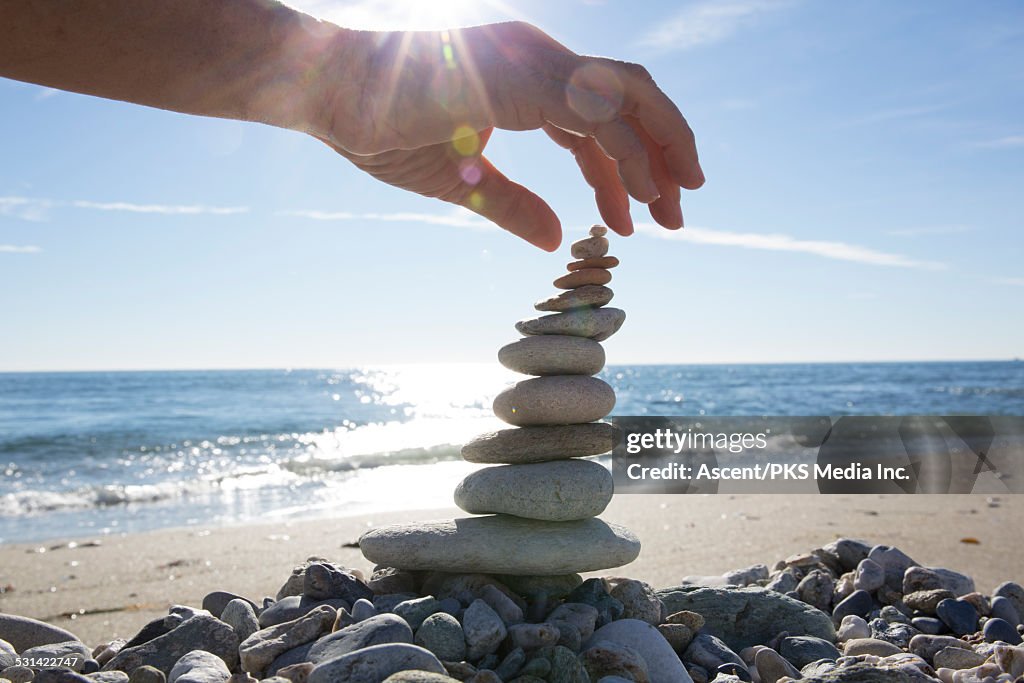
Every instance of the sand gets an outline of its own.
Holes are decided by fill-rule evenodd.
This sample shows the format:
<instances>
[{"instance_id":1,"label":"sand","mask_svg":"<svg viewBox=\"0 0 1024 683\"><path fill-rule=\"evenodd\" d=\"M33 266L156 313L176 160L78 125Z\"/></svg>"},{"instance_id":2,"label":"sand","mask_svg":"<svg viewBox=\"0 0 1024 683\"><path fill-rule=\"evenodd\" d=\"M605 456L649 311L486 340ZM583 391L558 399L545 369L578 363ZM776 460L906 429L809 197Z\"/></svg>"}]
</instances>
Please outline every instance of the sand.
<instances>
[{"instance_id":1,"label":"sand","mask_svg":"<svg viewBox=\"0 0 1024 683\"><path fill-rule=\"evenodd\" d=\"M644 544L639 558L631 564L602 574L631 576L661 587L676 585L683 576L716 574L757 563L771 564L791 554L811 550L843 535L899 547L925 566L946 566L974 576L979 590L989 592L1002 580L1024 581L1024 540L1019 521L1024 518L1024 496L1003 496L991 503L983 496L786 496L772 495L718 496L618 495L602 517L634 529ZM380 524L465 514L453 509L229 527L176 529L102 537L98 546L81 545L92 538L73 539L81 544L74 548L54 541L38 544L7 544L0 547L0 611L46 620L74 632L90 646L117 637L130 638L145 622L165 613L171 604L199 605L205 593L222 588L257 600L276 592L295 564L314 554L369 573L371 566L352 545L363 531Z\"/></svg>"}]
</instances>

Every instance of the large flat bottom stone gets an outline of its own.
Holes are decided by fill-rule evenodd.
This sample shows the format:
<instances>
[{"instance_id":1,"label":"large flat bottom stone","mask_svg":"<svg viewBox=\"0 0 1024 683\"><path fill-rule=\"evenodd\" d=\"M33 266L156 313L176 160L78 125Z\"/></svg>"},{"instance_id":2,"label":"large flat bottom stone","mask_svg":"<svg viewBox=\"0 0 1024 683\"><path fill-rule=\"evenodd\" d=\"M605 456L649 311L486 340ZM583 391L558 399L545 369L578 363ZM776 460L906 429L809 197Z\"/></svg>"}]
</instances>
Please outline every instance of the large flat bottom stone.
<instances>
[{"instance_id":1,"label":"large flat bottom stone","mask_svg":"<svg viewBox=\"0 0 1024 683\"><path fill-rule=\"evenodd\" d=\"M504 514L446 520L420 522L387 526L367 532L360 539L360 549L368 560L380 565L412 570L433 570L458 573L484 573L522 575L553 575L602 570L622 566L634 560L640 552L640 540L626 528L594 518L576 521L552 522L523 519Z\"/></svg>"}]
</instances>

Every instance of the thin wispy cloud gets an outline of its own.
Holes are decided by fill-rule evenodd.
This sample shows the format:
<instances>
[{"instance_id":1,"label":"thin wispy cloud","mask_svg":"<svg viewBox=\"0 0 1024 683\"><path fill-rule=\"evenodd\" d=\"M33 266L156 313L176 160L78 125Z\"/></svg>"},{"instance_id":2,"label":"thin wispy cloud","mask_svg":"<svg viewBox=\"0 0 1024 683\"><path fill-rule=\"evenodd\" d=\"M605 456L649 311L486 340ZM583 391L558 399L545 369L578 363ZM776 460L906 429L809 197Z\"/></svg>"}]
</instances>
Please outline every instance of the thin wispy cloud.
<instances>
[{"instance_id":1,"label":"thin wispy cloud","mask_svg":"<svg viewBox=\"0 0 1024 683\"><path fill-rule=\"evenodd\" d=\"M138 204L123 202L99 202L83 200L77 200L69 203L73 207L105 211L114 211L149 214L176 215L235 215L249 212L249 207L241 206L226 207L199 205L178 205Z\"/></svg>"},{"instance_id":2,"label":"thin wispy cloud","mask_svg":"<svg viewBox=\"0 0 1024 683\"><path fill-rule=\"evenodd\" d=\"M61 93L61 91L57 89L48 87L41 87L37 93L34 98L35 101L41 101L49 99Z\"/></svg>"},{"instance_id":3,"label":"thin wispy cloud","mask_svg":"<svg viewBox=\"0 0 1024 683\"><path fill-rule=\"evenodd\" d=\"M13 254L30 254L39 253L43 250L40 247L32 245L18 245L0 244L0 253Z\"/></svg>"},{"instance_id":4,"label":"thin wispy cloud","mask_svg":"<svg viewBox=\"0 0 1024 683\"><path fill-rule=\"evenodd\" d=\"M976 147L992 149L1003 149L1024 147L1024 135L1012 135L990 140L979 142L975 144Z\"/></svg>"},{"instance_id":5,"label":"thin wispy cloud","mask_svg":"<svg viewBox=\"0 0 1024 683\"><path fill-rule=\"evenodd\" d=\"M929 226L897 229L886 231L887 235L904 237L935 236L967 233L976 229L972 226L962 225L950 225L948 226Z\"/></svg>"},{"instance_id":6,"label":"thin wispy cloud","mask_svg":"<svg viewBox=\"0 0 1024 683\"><path fill-rule=\"evenodd\" d=\"M837 241L805 240L782 234L742 233L695 227L671 232L651 223L641 223L636 226L638 232L658 239L685 241L693 243L782 252L801 253L829 259L880 266L930 270L941 270L946 268L945 264L914 259L898 254L880 251L866 247Z\"/></svg>"},{"instance_id":7,"label":"thin wispy cloud","mask_svg":"<svg viewBox=\"0 0 1024 683\"><path fill-rule=\"evenodd\" d=\"M992 280L993 283L1002 285L1017 286L1024 287L1024 277L1006 277L1002 278L999 278Z\"/></svg>"},{"instance_id":8,"label":"thin wispy cloud","mask_svg":"<svg viewBox=\"0 0 1024 683\"><path fill-rule=\"evenodd\" d=\"M639 42L639 46L664 51L692 49L720 42L731 37L741 29L753 23L762 15L788 7L793 3L786 0L706 0L688 6L661 22L642 37Z\"/></svg>"},{"instance_id":9,"label":"thin wispy cloud","mask_svg":"<svg viewBox=\"0 0 1024 683\"><path fill-rule=\"evenodd\" d=\"M19 196L1 196L0 201L0 215L10 216L24 220L36 222L46 220L49 210L54 203L50 200Z\"/></svg>"},{"instance_id":10,"label":"thin wispy cloud","mask_svg":"<svg viewBox=\"0 0 1024 683\"><path fill-rule=\"evenodd\" d=\"M458 209L446 214L439 214L408 212L394 212L390 213L368 212L359 213L345 212L334 212L314 210L292 210L278 212L278 215L299 217L324 221L364 221L414 223L422 223L464 228L483 229L497 229L494 224L466 210Z\"/></svg>"},{"instance_id":11,"label":"thin wispy cloud","mask_svg":"<svg viewBox=\"0 0 1024 683\"><path fill-rule=\"evenodd\" d=\"M943 111L952 107L954 103L941 103L935 104L915 105L882 109L859 116L845 122L844 125L853 126L869 125L923 117Z\"/></svg>"}]
</instances>

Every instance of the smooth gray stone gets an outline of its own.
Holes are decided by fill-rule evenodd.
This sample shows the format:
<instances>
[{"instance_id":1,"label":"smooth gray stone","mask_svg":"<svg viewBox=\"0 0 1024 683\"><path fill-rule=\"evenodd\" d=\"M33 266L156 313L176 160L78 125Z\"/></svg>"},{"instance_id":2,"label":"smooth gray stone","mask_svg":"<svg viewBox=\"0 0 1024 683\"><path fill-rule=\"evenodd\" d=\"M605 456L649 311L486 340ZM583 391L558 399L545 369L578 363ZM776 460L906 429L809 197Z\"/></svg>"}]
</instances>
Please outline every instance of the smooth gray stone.
<instances>
[{"instance_id":1,"label":"smooth gray stone","mask_svg":"<svg viewBox=\"0 0 1024 683\"><path fill-rule=\"evenodd\" d=\"M258 619L261 628L266 628L296 619L324 604L338 610L349 609L350 605L347 601L340 599L318 600L303 596L286 596L260 612Z\"/></svg>"},{"instance_id":2,"label":"smooth gray stone","mask_svg":"<svg viewBox=\"0 0 1024 683\"><path fill-rule=\"evenodd\" d=\"M879 565L871 559L866 558L859 563L854 575L854 589L866 591L870 593L882 587L885 583L885 570Z\"/></svg>"},{"instance_id":3,"label":"smooth gray stone","mask_svg":"<svg viewBox=\"0 0 1024 683\"><path fill-rule=\"evenodd\" d=\"M11 644L0 638L0 671L7 668L15 665L15 660L17 656L17 652Z\"/></svg>"},{"instance_id":4,"label":"smooth gray stone","mask_svg":"<svg viewBox=\"0 0 1024 683\"><path fill-rule=\"evenodd\" d=\"M281 655L290 650L316 640L322 634L330 631L336 617L336 610L328 605L322 605L293 621L286 622L255 632L239 645L239 654L242 669L247 672L257 674L263 671Z\"/></svg>"},{"instance_id":5,"label":"smooth gray stone","mask_svg":"<svg viewBox=\"0 0 1024 683\"><path fill-rule=\"evenodd\" d=\"M0 672L0 678L4 678L14 683L29 683L33 680L35 673L33 669L25 666L15 665L6 668Z\"/></svg>"},{"instance_id":6,"label":"smooth gray stone","mask_svg":"<svg viewBox=\"0 0 1024 683\"><path fill-rule=\"evenodd\" d=\"M835 660L840 657L840 653L831 641L816 637L802 636L790 636L782 639L779 646L779 653L798 668L822 659Z\"/></svg>"},{"instance_id":7,"label":"smooth gray stone","mask_svg":"<svg viewBox=\"0 0 1024 683\"><path fill-rule=\"evenodd\" d=\"M242 598L236 598L227 603L220 616L221 620L233 628L240 642L244 640L260 629L255 610L250 602Z\"/></svg>"},{"instance_id":8,"label":"smooth gray stone","mask_svg":"<svg viewBox=\"0 0 1024 683\"><path fill-rule=\"evenodd\" d=\"M754 658L754 664L762 683L775 683L781 678L786 676L796 679L802 678L799 670L774 650L766 647L758 650Z\"/></svg>"},{"instance_id":9,"label":"smooth gray stone","mask_svg":"<svg viewBox=\"0 0 1024 683\"><path fill-rule=\"evenodd\" d=\"M640 543L633 533L623 527L594 518L567 522L544 522L503 515L486 516L394 525L373 530L360 537L360 548L367 559L378 564L416 570L433 570L450 572L552 575L602 570L628 564L639 555Z\"/></svg>"},{"instance_id":10,"label":"smooth gray stone","mask_svg":"<svg viewBox=\"0 0 1024 683\"><path fill-rule=\"evenodd\" d=\"M609 384L595 377L572 375L560 375L529 379L517 383L498 394L493 403L493 411L497 417L507 423L517 426L535 426L589 423L603 418L611 412L615 405L615 392Z\"/></svg>"},{"instance_id":11,"label":"smooth gray stone","mask_svg":"<svg viewBox=\"0 0 1024 683\"><path fill-rule=\"evenodd\" d=\"M619 330L625 319L625 312L618 308L603 307L605 308L579 309L521 320L516 323L515 328L523 335L569 335L589 338L598 341L606 340Z\"/></svg>"},{"instance_id":12,"label":"smooth gray stone","mask_svg":"<svg viewBox=\"0 0 1024 683\"><path fill-rule=\"evenodd\" d=\"M454 616L442 612L433 614L426 618L415 634L415 644L425 648L433 653L442 661L461 661L465 658L466 652L465 634L461 625Z\"/></svg>"},{"instance_id":13,"label":"smooth gray stone","mask_svg":"<svg viewBox=\"0 0 1024 683\"><path fill-rule=\"evenodd\" d=\"M168 683L222 683L232 676L223 660L219 657L203 650L195 650L182 656L172 668L168 676Z\"/></svg>"},{"instance_id":14,"label":"smooth gray stone","mask_svg":"<svg viewBox=\"0 0 1024 683\"><path fill-rule=\"evenodd\" d=\"M502 347L498 352L499 362L507 368L519 373L538 376L561 375L594 375L601 371L605 363L605 351L598 342L583 337L560 335L542 335L525 337Z\"/></svg>"},{"instance_id":15,"label":"smooth gray stone","mask_svg":"<svg viewBox=\"0 0 1024 683\"><path fill-rule=\"evenodd\" d=\"M413 643L413 632L405 620L393 614L385 613L371 617L322 637L314 643L308 652L307 660L317 664L372 646L391 643Z\"/></svg>"},{"instance_id":16,"label":"smooth gray stone","mask_svg":"<svg viewBox=\"0 0 1024 683\"><path fill-rule=\"evenodd\" d=\"M514 428L481 434L462 447L461 455L468 462L491 464L515 464L559 460L571 457L581 457L603 454L611 451L621 432L610 424L602 422L584 424Z\"/></svg>"},{"instance_id":17,"label":"smooth gray stone","mask_svg":"<svg viewBox=\"0 0 1024 683\"><path fill-rule=\"evenodd\" d=\"M686 610L702 615L705 620L704 631L720 638L735 652L750 646L767 643L782 631L818 637L831 641L835 641L835 632L831 617L819 610L792 598L764 588L751 586L739 588L719 587L681 586L656 591L670 614ZM738 613L743 615L743 620L737 620Z\"/></svg>"},{"instance_id":18,"label":"smooth gray stone","mask_svg":"<svg viewBox=\"0 0 1024 683\"><path fill-rule=\"evenodd\" d=\"M462 624L468 649L467 657L474 661L494 652L507 635L507 629L498 614L483 599L475 599L464 612Z\"/></svg>"},{"instance_id":19,"label":"smooth gray stone","mask_svg":"<svg viewBox=\"0 0 1024 683\"><path fill-rule=\"evenodd\" d=\"M258 606L253 602L239 595L225 591L213 591L204 597L202 603L202 609L207 611L215 616L222 614L230 601L237 599L241 599L248 603L252 607L254 612L258 612Z\"/></svg>"},{"instance_id":20,"label":"smooth gray stone","mask_svg":"<svg viewBox=\"0 0 1024 683\"><path fill-rule=\"evenodd\" d=\"M310 673L306 683L379 683L395 672L410 670L424 671L440 674L446 674L446 670L437 658L427 650L418 646L404 643L388 643L372 646L320 663Z\"/></svg>"},{"instance_id":21,"label":"smooth gray stone","mask_svg":"<svg viewBox=\"0 0 1024 683\"><path fill-rule=\"evenodd\" d=\"M85 675L95 683L128 683L130 678L127 673L120 671L96 671Z\"/></svg>"},{"instance_id":22,"label":"smooth gray stone","mask_svg":"<svg viewBox=\"0 0 1024 683\"><path fill-rule=\"evenodd\" d=\"M634 649L623 644L605 640L591 645L580 654L579 659L588 675L589 680L595 680L599 683L622 676L628 681L650 681L650 676L647 664L643 657Z\"/></svg>"},{"instance_id":23,"label":"smooth gray stone","mask_svg":"<svg viewBox=\"0 0 1024 683\"><path fill-rule=\"evenodd\" d=\"M12 614L0 613L0 639L7 641L18 653L36 646L78 640L77 636L66 630L50 624L27 617L19 616Z\"/></svg>"},{"instance_id":24,"label":"smooth gray stone","mask_svg":"<svg viewBox=\"0 0 1024 683\"><path fill-rule=\"evenodd\" d=\"M129 683L166 683L166 676L163 671L148 665L142 665L133 670L129 676Z\"/></svg>"},{"instance_id":25,"label":"smooth gray stone","mask_svg":"<svg viewBox=\"0 0 1024 683\"><path fill-rule=\"evenodd\" d=\"M707 633L697 633L681 657L686 661L694 663L710 671L714 671L724 664L734 664L746 668L745 662L737 653L733 651L720 639Z\"/></svg>"},{"instance_id":26,"label":"smooth gray stone","mask_svg":"<svg viewBox=\"0 0 1024 683\"><path fill-rule=\"evenodd\" d=\"M584 652L592 646L603 641L607 641L633 649L642 657L647 666L651 683L693 683L691 678L677 655L656 627L643 621L632 619L621 619L599 627L584 645Z\"/></svg>"},{"instance_id":27,"label":"smooth gray stone","mask_svg":"<svg viewBox=\"0 0 1024 683\"><path fill-rule=\"evenodd\" d=\"M625 579L617 583L610 592L611 596L621 602L624 608L623 617L629 619L638 619L656 626L663 622L664 605L656 595L653 588L648 584L639 580Z\"/></svg>"},{"instance_id":28,"label":"smooth gray stone","mask_svg":"<svg viewBox=\"0 0 1024 683\"><path fill-rule=\"evenodd\" d=\"M104 665L103 670L121 670L130 673L136 668L144 664L152 666L168 674L175 663L184 655L193 650L202 649L223 658L230 670L238 664L238 639L233 629L227 624L207 614L200 614L187 620L171 631L140 645L122 649L117 655Z\"/></svg>"},{"instance_id":29,"label":"smooth gray stone","mask_svg":"<svg viewBox=\"0 0 1024 683\"><path fill-rule=\"evenodd\" d=\"M614 485L610 471L598 463L586 460L571 459L543 463L494 466L475 471L463 479L455 489L454 500L458 507L473 514L502 513L524 518L553 521L579 520L597 516L602 513L612 498Z\"/></svg>"},{"instance_id":30,"label":"smooth gray stone","mask_svg":"<svg viewBox=\"0 0 1024 683\"><path fill-rule=\"evenodd\" d=\"M340 599L350 604L360 599L372 599L373 591L364 583L350 573L329 563L321 562L308 565L304 571L303 594L306 598L318 601Z\"/></svg>"},{"instance_id":31,"label":"smooth gray stone","mask_svg":"<svg viewBox=\"0 0 1024 683\"><path fill-rule=\"evenodd\" d=\"M1000 584L995 588L992 594L993 597L1003 597L1010 601L1013 605L1020 617L1024 618L1024 587L1017 583L1011 581L1007 581ZM0 637L2 637L2 632L0 632Z\"/></svg>"},{"instance_id":32,"label":"smooth gray stone","mask_svg":"<svg viewBox=\"0 0 1024 683\"><path fill-rule=\"evenodd\" d=\"M539 301L534 304L536 310L544 312L563 312L574 309L588 306L599 307L607 304L615 297L612 289L602 285L585 285Z\"/></svg>"},{"instance_id":33,"label":"smooth gray stone","mask_svg":"<svg viewBox=\"0 0 1024 683\"><path fill-rule=\"evenodd\" d=\"M76 639L64 642L41 645L26 649L20 652L20 656L26 660L48 660L52 659L67 660L68 665L60 668L69 668L77 672L81 671L87 660L91 659L91 650L84 644Z\"/></svg>"},{"instance_id":34,"label":"smooth gray stone","mask_svg":"<svg viewBox=\"0 0 1024 683\"><path fill-rule=\"evenodd\" d=\"M603 236L591 236L573 242L570 247L570 255L577 259L601 257L607 254L609 247L609 240Z\"/></svg>"}]
</instances>

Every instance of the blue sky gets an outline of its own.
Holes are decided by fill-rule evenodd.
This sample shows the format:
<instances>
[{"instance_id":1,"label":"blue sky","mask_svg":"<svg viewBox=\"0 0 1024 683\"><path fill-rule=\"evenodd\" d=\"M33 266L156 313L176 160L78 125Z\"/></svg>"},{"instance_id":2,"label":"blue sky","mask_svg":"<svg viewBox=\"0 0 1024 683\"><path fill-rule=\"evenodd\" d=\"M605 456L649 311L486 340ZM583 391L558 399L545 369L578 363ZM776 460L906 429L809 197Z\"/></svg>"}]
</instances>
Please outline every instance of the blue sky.
<instances>
[{"instance_id":1,"label":"blue sky","mask_svg":"<svg viewBox=\"0 0 1024 683\"><path fill-rule=\"evenodd\" d=\"M1024 355L1024 118L1024 7L1020 3L866 2L515 2L516 10L484 0L438 2L422 17L417 3L315 1L298 5L353 26L397 26L528 18L576 51L642 62L678 104L695 130L708 185L683 195L687 229L679 235L648 227L629 239L613 238L612 252L622 260L612 284L628 322L608 344L609 362L748 362L1007 358ZM270 127L190 117L0 80L0 317L0 370L131 368L321 367L382 363L493 361L496 348L515 337L514 320L530 315L568 259L567 245L599 217L571 156L538 133L496 133L488 149L496 165L546 198L562 219L567 238L558 254L546 254L452 207L380 185L310 138ZM634 220L650 222L641 206L634 206Z\"/></svg>"}]
</instances>

